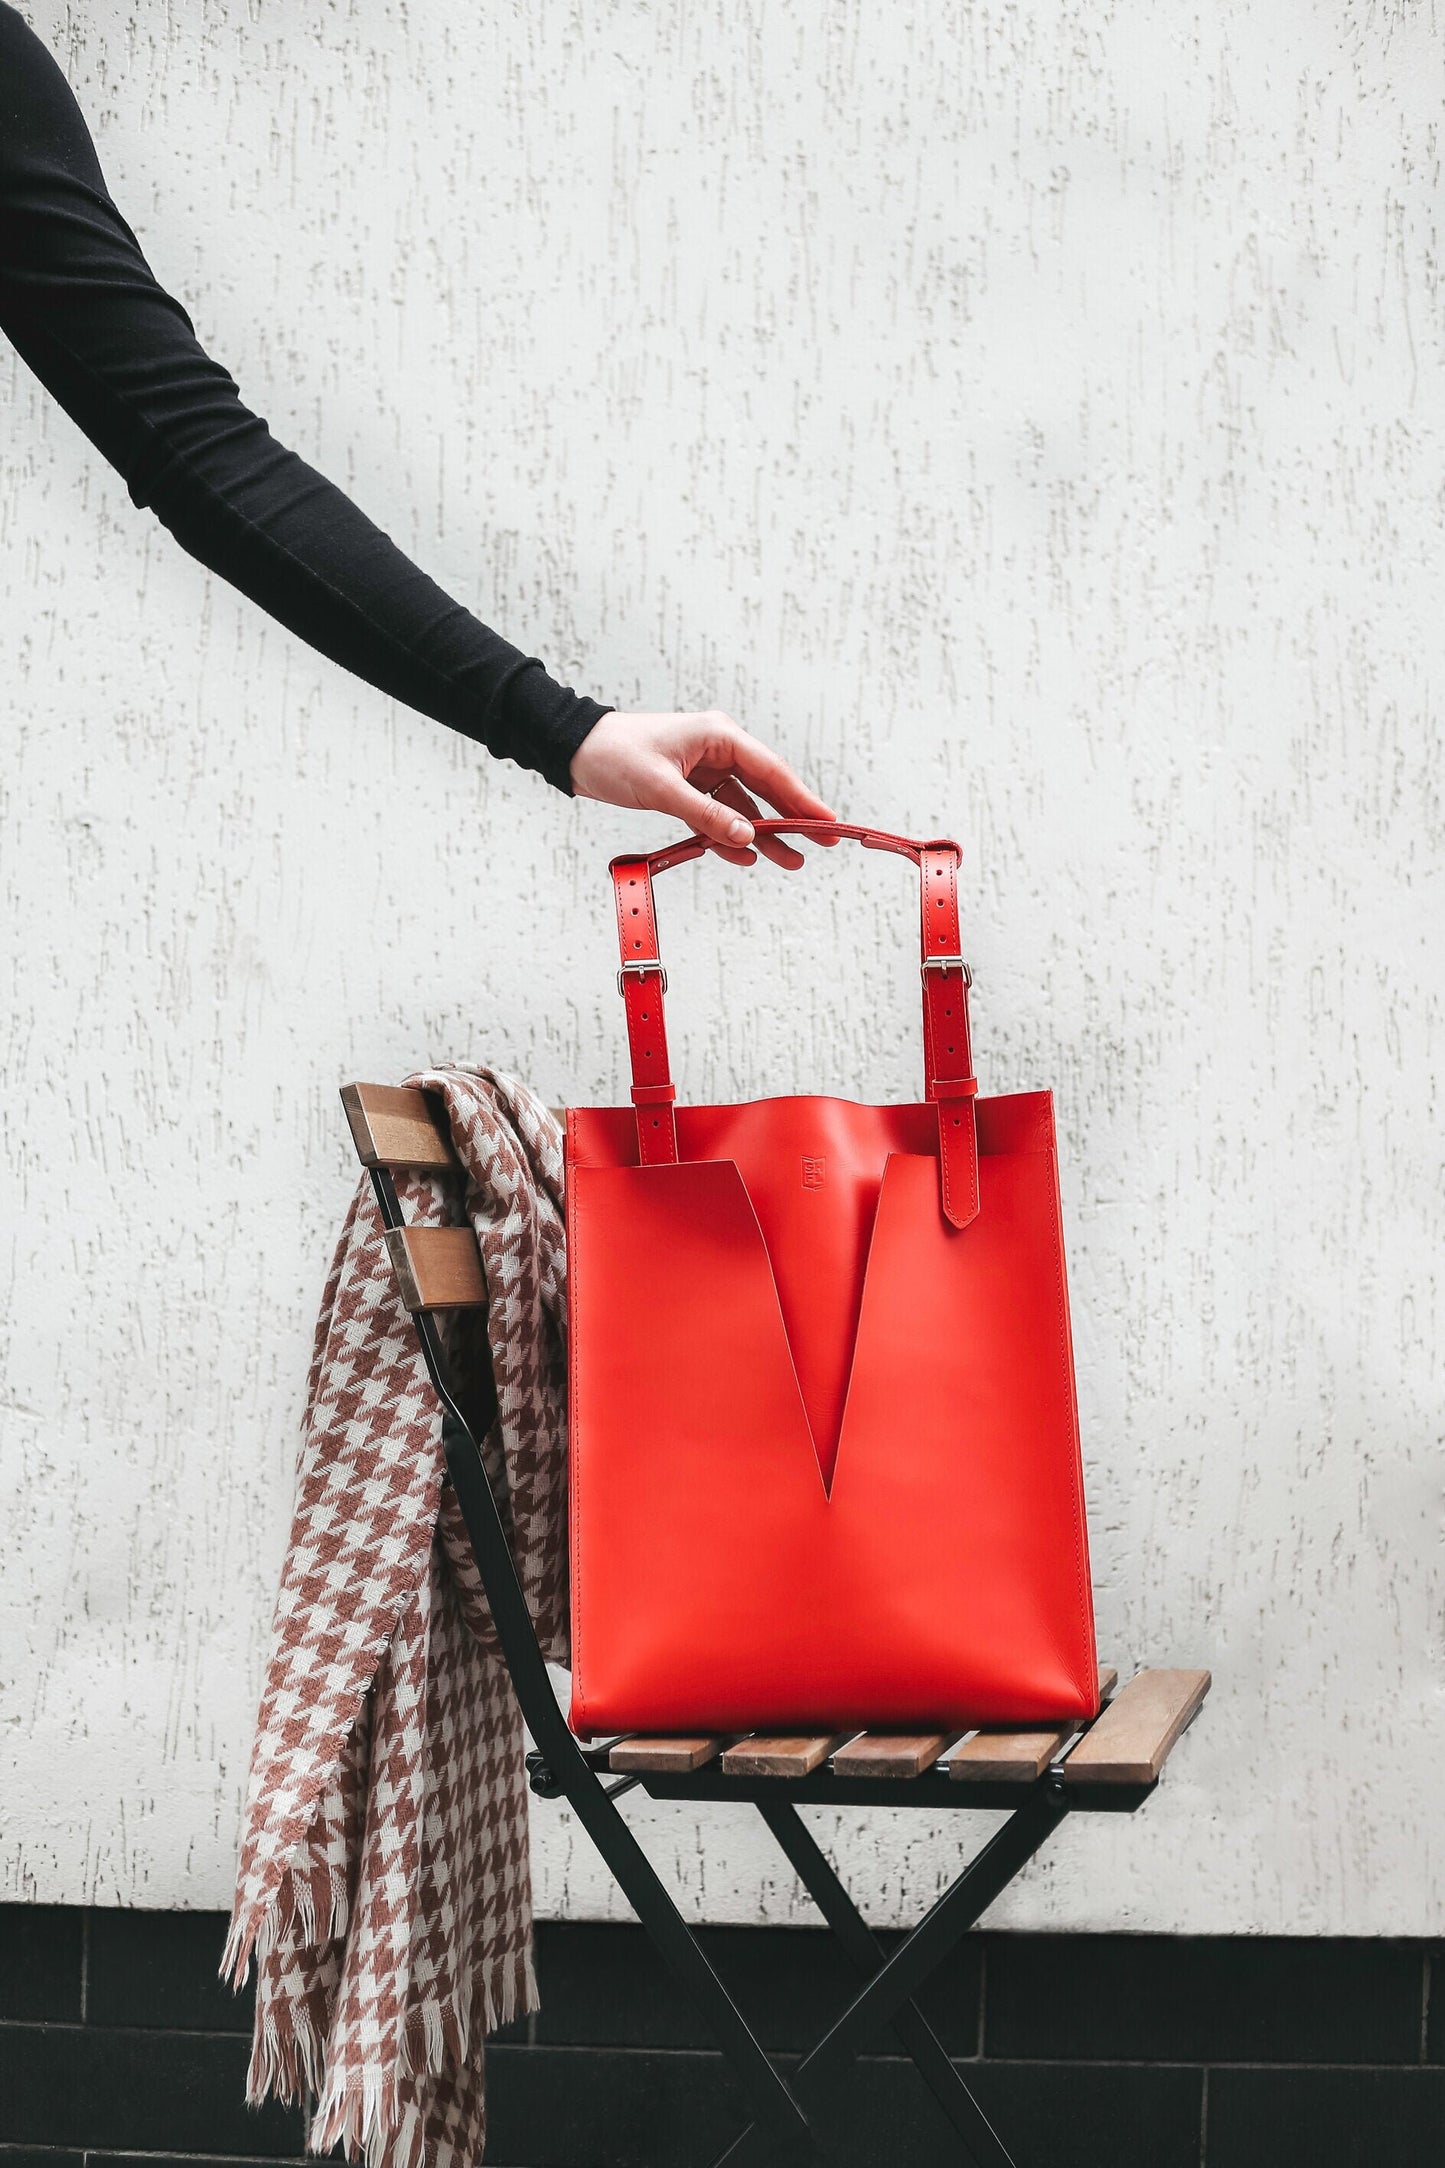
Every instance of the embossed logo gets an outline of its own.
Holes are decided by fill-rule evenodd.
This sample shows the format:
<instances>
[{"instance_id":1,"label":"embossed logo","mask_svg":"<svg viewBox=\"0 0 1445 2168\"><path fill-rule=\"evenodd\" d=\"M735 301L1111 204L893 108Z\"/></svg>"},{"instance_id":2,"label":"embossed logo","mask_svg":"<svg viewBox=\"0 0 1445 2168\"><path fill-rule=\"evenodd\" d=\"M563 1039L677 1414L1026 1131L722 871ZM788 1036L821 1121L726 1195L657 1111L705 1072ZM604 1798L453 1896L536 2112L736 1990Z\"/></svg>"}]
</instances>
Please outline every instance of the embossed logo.
<instances>
[{"instance_id":1,"label":"embossed logo","mask_svg":"<svg viewBox=\"0 0 1445 2168\"><path fill-rule=\"evenodd\" d=\"M804 1188L818 1190L824 1186L826 1163L824 1156L802 1156L802 1184Z\"/></svg>"}]
</instances>

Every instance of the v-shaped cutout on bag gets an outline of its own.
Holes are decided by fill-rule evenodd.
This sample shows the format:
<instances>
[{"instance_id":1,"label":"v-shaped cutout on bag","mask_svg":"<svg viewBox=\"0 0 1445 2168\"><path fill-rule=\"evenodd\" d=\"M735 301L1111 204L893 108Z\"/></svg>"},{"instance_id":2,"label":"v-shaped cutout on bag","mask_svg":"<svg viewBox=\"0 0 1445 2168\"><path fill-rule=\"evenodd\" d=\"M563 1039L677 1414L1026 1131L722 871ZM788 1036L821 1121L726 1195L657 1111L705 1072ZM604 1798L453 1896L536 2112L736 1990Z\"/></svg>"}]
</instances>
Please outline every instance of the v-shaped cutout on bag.
<instances>
[{"instance_id":1,"label":"v-shaped cutout on bag","mask_svg":"<svg viewBox=\"0 0 1445 2168\"><path fill-rule=\"evenodd\" d=\"M877 1164L860 1164L849 1156L823 1152L768 1157L767 1167L735 1161L746 1197L751 1205L777 1297L782 1327L825 1494L831 1494L849 1386L855 1362L864 1288L887 1156L881 1153Z\"/></svg>"}]
</instances>

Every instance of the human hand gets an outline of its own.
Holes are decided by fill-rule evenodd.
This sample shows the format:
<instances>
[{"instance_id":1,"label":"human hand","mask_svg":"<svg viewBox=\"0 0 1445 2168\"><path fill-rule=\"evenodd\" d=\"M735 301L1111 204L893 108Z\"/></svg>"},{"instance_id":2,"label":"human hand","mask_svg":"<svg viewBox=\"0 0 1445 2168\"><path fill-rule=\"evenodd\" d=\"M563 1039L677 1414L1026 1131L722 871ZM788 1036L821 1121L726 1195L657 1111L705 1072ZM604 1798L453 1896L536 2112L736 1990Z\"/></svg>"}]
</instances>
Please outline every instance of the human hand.
<instances>
[{"instance_id":1,"label":"human hand","mask_svg":"<svg viewBox=\"0 0 1445 2168\"><path fill-rule=\"evenodd\" d=\"M676 815L722 858L734 864L751 865L759 852L789 871L804 864L803 854L778 838L766 837L754 844L753 821L764 817L753 791L781 816L833 821L837 817L776 754L720 711L669 713L624 713L613 710L598 718L569 763L574 795L613 804Z\"/></svg>"}]
</instances>

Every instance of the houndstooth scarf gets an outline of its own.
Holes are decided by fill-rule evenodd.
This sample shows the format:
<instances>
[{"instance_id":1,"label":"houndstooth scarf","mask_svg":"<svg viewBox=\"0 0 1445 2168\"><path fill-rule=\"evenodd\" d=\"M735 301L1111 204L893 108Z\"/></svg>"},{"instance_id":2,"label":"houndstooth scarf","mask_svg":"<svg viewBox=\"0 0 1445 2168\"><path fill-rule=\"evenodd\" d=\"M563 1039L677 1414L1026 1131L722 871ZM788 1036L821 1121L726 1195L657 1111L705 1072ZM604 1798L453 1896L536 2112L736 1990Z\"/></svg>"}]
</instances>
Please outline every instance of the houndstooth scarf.
<instances>
[{"instance_id":1,"label":"houndstooth scarf","mask_svg":"<svg viewBox=\"0 0 1445 2168\"><path fill-rule=\"evenodd\" d=\"M528 1824L521 1721L452 1489L444 1487L439 1415L410 1322L398 1298L369 1178L361 1181L341 1234L316 1325L293 1521L259 1711L224 1974L239 1982L257 1957L257 1995L248 2098L315 2096L309 2146L323 2153L339 2142L376 2168L472 2168L484 2146L482 2034L538 2004L532 1964ZM482 1447L495 1488L508 1493L514 1554L545 1654L566 1662L565 1263L560 1136L553 1116L517 1081L487 1069L443 1068L408 1079L441 1094L465 1177L465 1213L480 1241L491 1299L488 1313L453 1313L447 1347L454 1377L464 1378L484 1332L490 1342L500 1409ZM408 1220L433 1225L458 1216L450 1185L417 1173L397 1179Z\"/></svg>"}]
</instances>

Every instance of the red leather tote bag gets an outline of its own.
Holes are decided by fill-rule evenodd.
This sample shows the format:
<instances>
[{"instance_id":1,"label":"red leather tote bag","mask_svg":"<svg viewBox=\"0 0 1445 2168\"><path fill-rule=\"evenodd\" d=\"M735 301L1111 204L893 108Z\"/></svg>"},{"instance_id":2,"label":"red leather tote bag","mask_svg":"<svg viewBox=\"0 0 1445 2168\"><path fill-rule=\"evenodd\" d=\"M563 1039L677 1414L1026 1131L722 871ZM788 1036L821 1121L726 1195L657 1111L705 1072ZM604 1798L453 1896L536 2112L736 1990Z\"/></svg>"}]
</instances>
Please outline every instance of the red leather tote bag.
<instances>
[{"instance_id":1,"label":"red leather tote bag","mask_svg":"<svg viewBox=\"0 0 1445 2168\"><path fill-rule=\"evenodd\" d=\"M852 827L765 820L758 832L841 837L912 859L920 876L925 1094L917 1103L882 1107L811 1094L712 1106L678 1106L668 1065L653 877L703 851L696 839L612 862L632 1077L631 1106L569 1110L565 1142L569 1255L572 1728L579 1733L936 1727L1082 1717L1097 1710L1096 1664L1051 1094L978 1098L968 1032L969 975L959 950L958 847Z\"/></svg>"}]
</instances>

